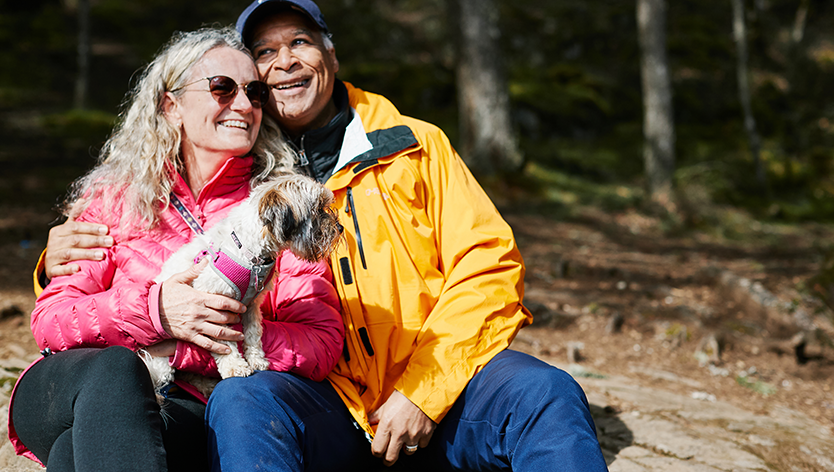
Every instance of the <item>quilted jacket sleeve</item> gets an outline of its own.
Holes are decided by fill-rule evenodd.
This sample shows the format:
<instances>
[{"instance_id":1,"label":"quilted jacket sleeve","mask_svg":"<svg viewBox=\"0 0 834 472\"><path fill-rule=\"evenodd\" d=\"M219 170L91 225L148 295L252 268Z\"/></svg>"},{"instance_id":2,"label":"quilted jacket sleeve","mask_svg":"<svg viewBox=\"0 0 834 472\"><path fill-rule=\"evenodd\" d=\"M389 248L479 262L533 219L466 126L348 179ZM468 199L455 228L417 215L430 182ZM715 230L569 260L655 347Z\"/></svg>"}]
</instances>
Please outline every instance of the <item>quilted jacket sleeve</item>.
<instances>
[{"instance_id":1,"label":"quilted jacket sleeve","mask_svg":"<svg viewBox=\"0 0 834 472\"><path fill-rule=\"evenodd\" d=\"M101 347L120 345L134 350L163 340L166 336L157 331L149 315L148 302L151 281L123 284L116 288L110 288L116 268L112 251L107 250L103 261L77 261L82 270L74 274L55 278L43 291L37 300L31 319L31 328L39 347L60 351L77 347Z\"/></svg>"},{"instance_id":2,"label":"quilted jacket sleeve","mask_svg":"<svg viewBox=\"0 0 834 472\"><path fill-rule=\"evenodd\" d=\"M267 293L261 306L263 317L263 347L270 364L270 370L292 372L319 381L323 380L336 363L341 352L344 336L344 329L339 310L340 306L337 294L332 282L332 274L326 262L310 263L298 259L290 252L286 250L279 259L273 289ZM177 369L193 371L204 375L217 376L216 365L208 352L190 343L179 342L176 353L170 363Z\"/></svg>"}]
</instances>

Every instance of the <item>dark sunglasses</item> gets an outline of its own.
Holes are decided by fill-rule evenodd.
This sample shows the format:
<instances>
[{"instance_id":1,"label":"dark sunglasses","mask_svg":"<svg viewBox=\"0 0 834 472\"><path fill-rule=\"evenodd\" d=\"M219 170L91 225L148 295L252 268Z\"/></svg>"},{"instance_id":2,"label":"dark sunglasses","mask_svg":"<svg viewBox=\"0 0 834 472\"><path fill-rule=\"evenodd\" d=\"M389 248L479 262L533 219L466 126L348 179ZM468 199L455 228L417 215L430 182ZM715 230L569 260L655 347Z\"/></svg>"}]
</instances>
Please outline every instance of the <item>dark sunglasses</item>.
<instances>
[{"instance_id":1,"label":"dark sunglasses","mask_svg":"<svg viewBox=\"0 0 834 472\"><path fill-rule=\"evenodd\" d=\"M246 96L254 108L260 108L266 103L269 98L270 90L269 86L265 83L261 81L253 81L246 84L237 84L232 78L225 76L214 76L212 77L206 77L173 90L172 92L183 89L188 86L201 82L203 80L209 80L209 91L217 102L221 105L226 105L232 102L237 95L238 87L242 87Z\"/></svg>"}]
</instances>

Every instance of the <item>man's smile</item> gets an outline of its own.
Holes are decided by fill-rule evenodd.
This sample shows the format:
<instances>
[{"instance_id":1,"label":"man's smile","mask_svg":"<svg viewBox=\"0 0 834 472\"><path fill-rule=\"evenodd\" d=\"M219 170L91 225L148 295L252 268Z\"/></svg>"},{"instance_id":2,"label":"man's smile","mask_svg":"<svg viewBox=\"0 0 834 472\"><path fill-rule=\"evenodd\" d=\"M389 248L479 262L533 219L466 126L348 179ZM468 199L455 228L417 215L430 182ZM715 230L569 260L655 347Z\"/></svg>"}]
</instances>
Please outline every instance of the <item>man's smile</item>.
<instances>
[{"instance_id":1,"label":"man's smile","mask_svg":"<svg viewBox=\"0 0 834 472\"><path fill-rule=\"evenodd\" d=\"M310 79L302 79L304 80L295 81L290 83L281 84L277 84L270 86L274 89L279 90L288 90L299 87L303 87L308 83Z\"/></svg>"}]
</instances>

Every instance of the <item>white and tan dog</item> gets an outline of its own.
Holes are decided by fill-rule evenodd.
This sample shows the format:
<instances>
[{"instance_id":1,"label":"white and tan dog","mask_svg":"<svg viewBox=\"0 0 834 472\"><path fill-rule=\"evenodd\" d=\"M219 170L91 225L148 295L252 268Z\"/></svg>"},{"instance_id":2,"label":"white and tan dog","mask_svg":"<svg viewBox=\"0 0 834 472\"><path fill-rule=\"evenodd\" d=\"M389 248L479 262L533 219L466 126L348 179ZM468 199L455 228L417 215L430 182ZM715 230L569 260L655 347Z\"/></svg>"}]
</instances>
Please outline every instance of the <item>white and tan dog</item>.
<instances>
[{"instance_id":1,"label":"white and tan dog","mask_svg":"<svg viewBox=\"0 0 834 472\"><path fill-rule=\"evenodd\" d=\"M221 377L246 376L269 367L261 344L262 318L259 307L272 278L276 257L287 248L302 260L317 261L329 255L339 238L342 229L335 212L330 207L334 198L332 192L311 178L297 174L287 173L256 186L245 201L231 210L228 216L181 248L168 259L154 281L160 283L173 275L185 271L203 257L210 259L209 264L193 282L193 288L210 293L225 295L242 301L248 309L241 317L244 336L244 356L239 353L236 342L220 341L231 347L231 353L225 355L213 354ZM148 367L157 391L174 380L174 370L169 364L167 357L152 357L143 350L141 355ZM190 376L187 381L194 384L206 397L216 382L202 382ZM188 221L190 214L182 209L183 217Z\"/></svg>"}]
</instances>

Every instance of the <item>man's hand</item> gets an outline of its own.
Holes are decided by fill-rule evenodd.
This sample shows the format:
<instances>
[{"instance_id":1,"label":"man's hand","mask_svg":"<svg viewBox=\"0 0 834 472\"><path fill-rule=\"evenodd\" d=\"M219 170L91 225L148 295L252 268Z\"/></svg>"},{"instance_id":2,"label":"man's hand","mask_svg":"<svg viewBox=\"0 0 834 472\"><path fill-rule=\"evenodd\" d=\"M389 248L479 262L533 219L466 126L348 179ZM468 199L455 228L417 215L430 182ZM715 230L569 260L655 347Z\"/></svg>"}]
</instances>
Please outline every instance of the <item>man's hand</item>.
<instances>
[{"instance_id":1,"label":"man's hand","mask_svg":"<svg viewBox=\"0 0 834 472\"><path fill-rule=\"evenodd\" d=\"M70 263L77 260L102 260L104 256L104 250L90 248L107 248L113 246L113 238L107 234L109 229L106 225L74 221L87 206L87 200L80 199L73 204L69 212L67 221L50 229L44 261L45 274L48 279L63 275L69 275L78 271L80 266Z\"/></svg>"},{"instance_id":2,"label":"man's hand","mask_svg":"<svg viewBox=\"0 0 834 472\"><path fill-rule=\"evenodd\" d=\"M369 415L369 420L372 425L379 424L372 445L372 452L375 456L383 459L383 463L387 466L393 465L397 460L401 450L410 455L415 452L404 451L404 446L409 445L427 446L437 425L403 394L395 390L387 400L376 410Z\"/></svg>"},{"instance_id":3,"label":"man's hand","mask_svg":"<svg viewBox=\"0 0 834 472\"><path fill-rule=\"evenodd\" d=\"M209 261L205 259L198 264L183 272L174 275L162 283L160 291L159 308L162 326L173 338L189 342L218 354L229 354L231 351L229 347L214 340L223 340L236 342L244 340L243 334L226 326L240 322L239 314L245 312L246 306L237 300L221 295L209 294L194 289L191 285Z\"/></svg>"}]
</instances>

